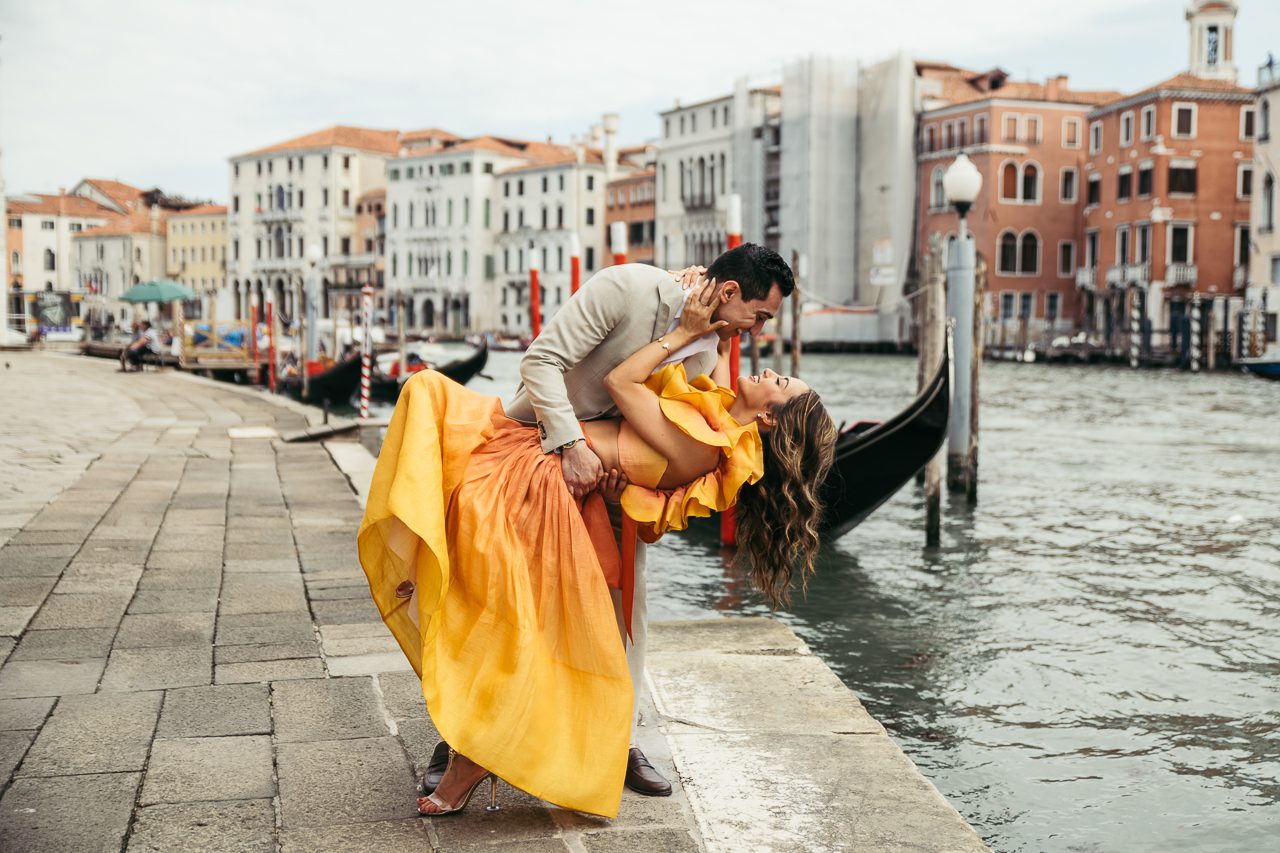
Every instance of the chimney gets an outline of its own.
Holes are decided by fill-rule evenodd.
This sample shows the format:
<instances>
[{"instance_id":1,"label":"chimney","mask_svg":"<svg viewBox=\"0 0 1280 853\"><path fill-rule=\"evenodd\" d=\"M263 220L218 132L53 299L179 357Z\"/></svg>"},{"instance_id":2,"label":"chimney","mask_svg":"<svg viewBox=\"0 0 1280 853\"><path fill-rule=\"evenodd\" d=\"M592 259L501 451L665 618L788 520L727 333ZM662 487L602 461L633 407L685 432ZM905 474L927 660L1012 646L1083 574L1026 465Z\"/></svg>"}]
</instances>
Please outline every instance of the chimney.
<instances>
[{"instance_id":1,"label":"chimney","mask_svg":"<svg viewBox=\"0 0 1280 853\"><path fill-rule=\"evenodd\" d=\"M616 141L617 128L619 116L615 113L606 113L603 117L604 143L604 155L605 178L606 182L613 180L617 174L619 165L618 160L618 151Z\"/></svg>"},{"instance_id":2,"label":"chimney","mask_svg":"<svg viewBox=\"0 0 1280 853\"><path fill-rule=\"evenodd\" d=\"M65 210L66 190L65 186L60 186L58 189L58 208L59 216L65 216Z\"/></svg>"},{"instance_id":3,"label":"chimney","mask_svg":"<svg viewBox=\"0 0 1280 853\"><path fill-rule=\"evenodd\" d=\"M1063 74L1059 74L1048 80L1045 87L1046 100L1051 101L1056 101L1063 97L1068 89L1068 75Z\"/></svg>"},{"instance_id":4,"label":"chimney","mask_svg":"<svg viewBox=\"0 0 1280 853\"><path fill-rule=\"evenodd\" d=\"M590 145L596 148L600 148L602 144L602 127L598 124L593 124L590 128Z\"/></svg>"},{"instance_id":5,"label":"chimney","mask_svg":"<svg viewBox=\"0 0 1280 853\"><path fill-rule=\"evenodd\" d=\"M160 235L160 210L158 205L152 205L150 208L150 233L153 235Z\"/></svg>"}]
</instances>

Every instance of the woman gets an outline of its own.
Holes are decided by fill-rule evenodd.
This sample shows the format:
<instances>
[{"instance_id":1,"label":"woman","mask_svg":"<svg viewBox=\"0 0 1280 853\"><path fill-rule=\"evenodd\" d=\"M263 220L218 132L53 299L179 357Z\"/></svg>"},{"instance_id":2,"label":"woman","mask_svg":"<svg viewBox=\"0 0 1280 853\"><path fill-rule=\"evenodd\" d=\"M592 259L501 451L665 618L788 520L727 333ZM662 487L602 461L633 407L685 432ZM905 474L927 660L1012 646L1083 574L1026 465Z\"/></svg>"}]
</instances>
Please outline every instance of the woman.
<instances>
[{"instance_id":1,"label":"woman","mask_svg":"<svg viewBox=\"0 0 1280 853\"><path fill-rule=\"evenodd\" d=\"M360 535L360 556L382 615L421 678L428 709L441 735L458 750L434 793L418 801L423 815L461 811L480 782L495 777L568 809L615 816L624 780L632 694L619 628L626 629L627 570L635 534L647 541L739 502L739 562L774 606L784 600L792 577L808 578L817 548L818 488L831 464L836 430L816 394L799 380L767 373L740 380L736 397L728 388L727 350L712 376L688 381L680 364L658 369L667 355L720 326L711 320L718 288L710 281L688 298L677 329L640 349L605 378L623 420L586 422L583 432L611 474L611 489L625 513L622 542L615 540L600 494L575 502L565 487L558 458L541 452L536 430L505 418L499 400L477 394L427 370L405 384L380 454Z\"/></svg>"}]
</instances>

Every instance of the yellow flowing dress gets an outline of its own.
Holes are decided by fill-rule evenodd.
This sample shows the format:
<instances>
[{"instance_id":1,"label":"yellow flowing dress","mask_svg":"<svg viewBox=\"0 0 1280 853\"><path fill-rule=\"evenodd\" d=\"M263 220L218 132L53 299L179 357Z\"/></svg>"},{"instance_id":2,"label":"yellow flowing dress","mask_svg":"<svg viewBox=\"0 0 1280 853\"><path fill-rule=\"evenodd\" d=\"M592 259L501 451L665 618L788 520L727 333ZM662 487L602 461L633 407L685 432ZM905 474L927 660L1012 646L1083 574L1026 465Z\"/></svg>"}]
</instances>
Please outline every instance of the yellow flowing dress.
<instances>
[{"instance_id":1,"label":"yellow flowing dress","mask_svg":"<svg viewBox=\"0 0 1280 853\"><path fill-rule=\"evenodd\" d=\"M384 439L359 535L359 556L381 615L420 678L431 719L451 746L513 786L565 808L615 817L622 792L630 733L632 689L609 588L619 586L618 547L603 515L572 499L564 483L558 456L541 452L536 429L505 418L498 398L477 394L428 369L406 381ZM764 472L760 438L754 424L742 427L727 414L734 395L702 376L687 382L682 365L669 365L648 380L667 418L689 435L723 451L718 469L677 490L656 489L667 461L623 425L619 440L623 468L631 480L621 504L645 542L733 504L741 485L757 481Z\"/></svg>"}]
</instances>

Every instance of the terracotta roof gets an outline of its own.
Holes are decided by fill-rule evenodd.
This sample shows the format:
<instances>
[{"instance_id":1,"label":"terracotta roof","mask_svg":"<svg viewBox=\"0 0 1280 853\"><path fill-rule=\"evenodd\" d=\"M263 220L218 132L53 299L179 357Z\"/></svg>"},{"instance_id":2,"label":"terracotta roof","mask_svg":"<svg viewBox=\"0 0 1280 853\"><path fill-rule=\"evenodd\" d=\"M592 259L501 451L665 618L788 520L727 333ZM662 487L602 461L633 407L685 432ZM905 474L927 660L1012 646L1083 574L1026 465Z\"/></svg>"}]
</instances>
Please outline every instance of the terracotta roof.
<instances>
[{"instance_id":1,"label":"terracotta roof","mask_svg":"<svg viewBox=\"0 0 1280 853\"><path fill-rule=\"evenodd\" d=\"M401 144L409 145L417 142L433 140L449 141L463 139L456 134L439 128L427 128L418 130L407 131L401 135L400 140Z\"/></svg>"},{"instance_id":2,"label":"terracotta roof","mask_svg":"<svg viewBox=\"0 0 1280 853\"><path fill-rule=\"evenodd\" d=\"M371 190L360 195L357 200L360 201L376 199L381 198L385 198L386 194L386 189L384 188Z\"/></svg>"},{"instance_id":3,"label":"terracotta roof","mask_svg":"<svg viewBox=\"0 0 1280 853\"><path fill-rule=\"evenodd\" d=\"M642 183L655 180L656 176L656 171L652 168L641 171L618 176L609 182L609 186L631 183Z\"/></svg>"},{"instance_id":4,"label":"terracotta roof","mask_svg":"<svg viewBox=\"0 0 1280 853\"><path fill-rule=\"evenodd\" d=\"M228 212L226 205L208 204L203 204L195 207L170 213L171 218L190 216L224 215Z\"/></svg>"},{"instance_id":5,"label":"terracotta roof","mask_svg":"<svg viewBox=\"0 0 1280 853\"><path fill-rule=\"evenodd\" d=\"M290 151L335 147L343 147L394 155L400 148L400 133L396 130L380 130L338 125L238 155L236 157L245 157Z\"/></svg>"},{"instance_id":6,"label":"terracotta roof","mask_svg":"<svg viewBox=\"0 0 1280 853\"><path fill-rule=\"evenodd\" d=\"M119 215L104 225L82 231L73 235L73 239L108 236L116 236L134 234L149 234L151 230L151 207L142 207L127 215ZM158 220L159 230L159 236L163 236L166 232L167 219L172 213L160 209Z\"/></svg>"},{"instance_id":7,"label":"terracotta roof","mask_svg":"<svg viewBox=\"0 0 1280 853\"><path fill-rule=\"evenodd\" d=\"M914 64L919 77L937 84L937 90L926 94L948 105L964 104L994 99L1024 100L1077 104L1084 106L1098 105L1119 97L1119 92L1075 90L1069 88L1065 77L1054 79L1044 83L1009 80L1006 72L999 68L977 71L961 68L944 62L919 61Z\"/></svg>"},{"instance_id":8,"label":"terracotta roof","mask_svg":"<svg viewBox=\"0 0 1280 853\"><path fill-rule=\"evenodd\" d=\"M1135 96L1166 89L1196 90L1214 92L1226 92L1244 94L1251 94L1252 90L1241 86L1232 81L1201 78L1186 72L1182 72L1154 85L1135 93Z\"/></svg>"},{"instance_id":9,"label":"terracotta roof","mask_svg":"<svg viewBox=\"0 0 1280 853\"><path fill-rule=\"evenodd\" d=\"M30 196L9 197L6 201L6 208L9 213L23 213L111 218L120 214L90 198L73 195L62 195L34 194Z\"/></svg>"},{"instance_id":10,"label":"terracotta roof","mask_svg":"<svg viewBox=\"0 0 1280 853\"><path fill-rule=\"evenodd\" d=\"M141 200L146 191L139 188L116 180L86 178L81 183L92 185L104 194L123 207L127 207Z\"/></svg>"}]
</instances>

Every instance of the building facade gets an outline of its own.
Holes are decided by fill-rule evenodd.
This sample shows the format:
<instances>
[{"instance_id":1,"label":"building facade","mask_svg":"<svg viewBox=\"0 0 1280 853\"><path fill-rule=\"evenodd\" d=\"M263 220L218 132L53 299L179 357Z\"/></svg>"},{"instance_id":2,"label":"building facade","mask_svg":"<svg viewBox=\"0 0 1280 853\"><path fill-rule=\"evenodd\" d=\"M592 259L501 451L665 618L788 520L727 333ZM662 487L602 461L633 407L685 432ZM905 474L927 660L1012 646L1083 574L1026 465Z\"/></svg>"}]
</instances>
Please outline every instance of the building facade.
<instances>
[{"instance_id":1,"label":"building facade","mask_svg":"<svg viewBox=\"0 0 1280 853\"><path fill-rule=\"evenodd\" d=\"M186 306L187 318L208 318L215 312L222 319L234 318L235 304L230 300L214 305L220 294L227 294L227 206L208 204L171 214L167 220L167 277L184 284L198 296Z\"/></svg>"},{"instance_id":2,"label":"building facade","mask_svg":"<svg viewBox=\"0 0 1280 853\"><path fill-rule=\"evenodd\" d=\"M1273 112L1280 104L1280 69L1273 61L1259 67L1254 114L1254 145L1250 223L1250 247L1245 304L1245 329L1248 335L1245 351L1255 355L1275 347L1280 315L1280 236L1276 229L1276 185L1280 175L1280 141Z\"/></svg>"},{"instance_id":3,"label":"building facade","mask_svg":"<svg viewBox=\"0 0 1280 853\"><path fill-rule=\"evenodd\" d=\"M81 289L73 264L73 238L87 229L102 225L118 217L117 211L93 199L60 191L57 195L34 194L7 197L6 202L6 274L10 288L16 291L56 290L71 291Z\"/></svg>"},{"instance_id":4,"label":"building facade","mask_svg":"<svg viewBox=\"0 0 1280 853\"><path fill-rule=\"evenodd\" d=\"M656 171L651 167L630 174L619 176L606 185L604 212L605 238L611 240L611 230L613 222L622 222L626 228L627 242L626 261L632 263L655 264L656 206ZM615 247L609 246L609 252L613 255Z\"/></svg>"},{"instance_id":5,"label":"building facade","mask_svg":"<svg viewBox=\"0 0 1280 853\"><path fill-rule=\"evenodd\" d=\"M1076 283L1079 252L1081 186L1088 112L1093 106L1114 98L1115 93L1073 91L1064 75L1042 83L1013 81L999 68L979 73L934 64L931 76L936 82L945 68L951 79L933 92L933 107L920 116L917 247L927 247L929 234L942 233L950 246L957 234L958 218L945 194L942 175L963 150L983 176L982 190L966 220L978 255L986 265L988 342L994 345L1026 347L1075 328L1080 308Z\"/></svg>"},{"instance_id":6,"label":"building facade","mask_svg":"<svg viewBox=\"0 0 1280 853\"><path fill-rule=\"evenodd\" d=\"M73 240L72 264L80 289L90 294L84 302L93 322L103 323L109 318L120 324L125 324L135 319L148 316L148 306L117 302L132 285L167 277L166 222L169 212L156 204L140 207L127 216L119 217L106 224L81 231Z\"/></svg>"},{"instance_id":7,"label":"building facade","mask_svg":"<svg viewBox=\"0 0 1280 853\"><path fill-rule=\"evenodd\" d=\"M321 301L322 315L328 312L330 290L353 283L368 269L356 223L356 201L367 193L386 186L386 162L400 151L403 137L399 131L336 126L230 158L230 201L228 213L227 277L237 317L247 317L250 304L261 305L269 295L278 310L294 317L308 263L305 256L313 244L319 251L324 295Z\"/></svg>"}]
</instances>

